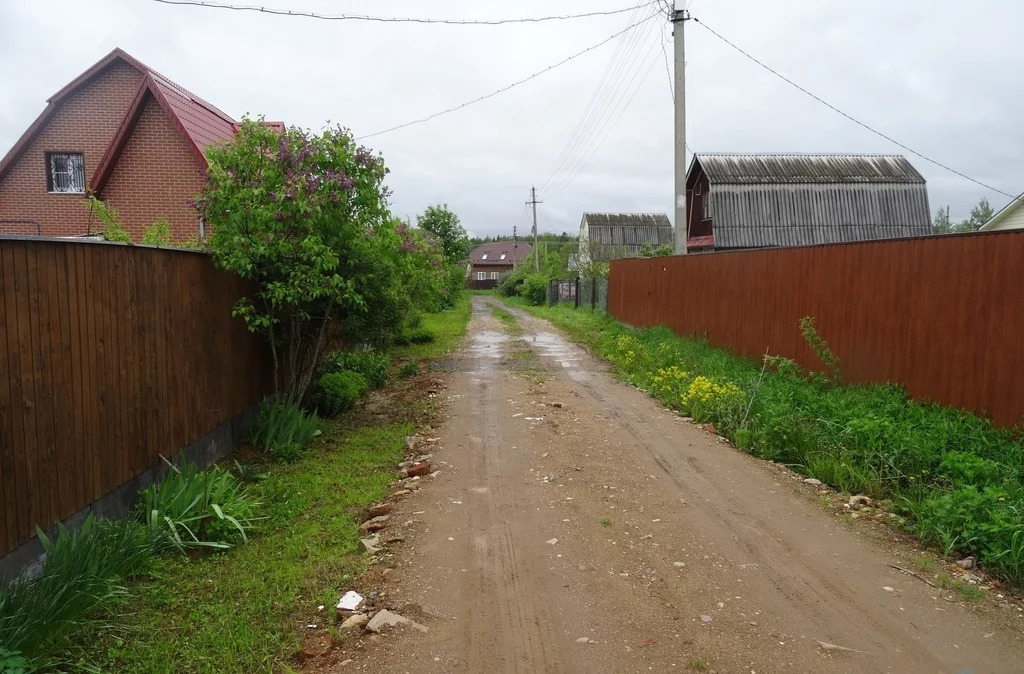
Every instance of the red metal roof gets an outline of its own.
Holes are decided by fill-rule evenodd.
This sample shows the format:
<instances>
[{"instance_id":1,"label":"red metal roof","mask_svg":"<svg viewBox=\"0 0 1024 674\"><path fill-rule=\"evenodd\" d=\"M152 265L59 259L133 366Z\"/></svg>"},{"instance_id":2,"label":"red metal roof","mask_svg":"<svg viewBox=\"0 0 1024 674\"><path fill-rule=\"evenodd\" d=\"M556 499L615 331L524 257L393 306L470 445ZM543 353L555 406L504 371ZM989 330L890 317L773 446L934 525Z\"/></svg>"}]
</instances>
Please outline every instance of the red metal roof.
<instances>
[{"instance_id":1,"label":"red metal roof","mask_svg":"<svg viewBox=\"0 0 1024 674\"><path fill-rule=\"evenodd\" d=\"M710 248L714 247L714 234L710 235L688 237L687 241L687 248Z\"/></svg>"},{"instance_id":2,"label":"red metal roof","mask_svg":"<svg viewBox=\"0 0 1024 674\"><path fill-rule=\"evenodd\" d=\"M202 150L213 143L229 140L233 137L236 121L219 109L155 72L150 70L154 83L164 96L171 110L183 128L190 141Z\"/></svg>"},{"instance_id":3,"label":"red metal roof","mask_svg":"<svg viewBox=\"0 0 1024 674\"><path fill-rule=\"evenodd\" d=\"M94 177L93 189L101 187L95 183L96 178L102 183L109 173L140 114L140 107L145 100L147 91L154 95L191 147L201 165L206 168L205 150L209 145L231 139L239 123L224 112L153 70L119 48L115 49L48 99L48 106L0 162L1 178L60 106L65 98L92 81L116 61L120 60L139 70L145 76L135 100L126 113L119 130L108 148ZM274 125L279 124L283 130L283 123L269 123Z\"/></svg>"}]
</instances>

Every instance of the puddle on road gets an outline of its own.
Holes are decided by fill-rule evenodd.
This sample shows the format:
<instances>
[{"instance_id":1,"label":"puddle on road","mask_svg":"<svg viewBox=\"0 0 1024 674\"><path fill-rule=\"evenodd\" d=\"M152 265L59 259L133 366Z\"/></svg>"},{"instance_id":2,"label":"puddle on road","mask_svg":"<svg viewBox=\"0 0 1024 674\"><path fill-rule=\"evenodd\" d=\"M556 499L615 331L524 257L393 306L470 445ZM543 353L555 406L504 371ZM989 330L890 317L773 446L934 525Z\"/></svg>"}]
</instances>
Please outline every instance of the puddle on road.
<instances>
[{"instance_id":1,"label":"puddle on road","mask_svg":"<svg viewBox=\"0 0 1024 674\"><path fill-rule=\"evenodd\" d=\"M585 357L586 353L583 349L575 345L556 333L544 331L523 335L522 339L537 349L542 358L553 361L560 365L571 379L580 379L586 376L579 368L580 361Z\"/></svg>"},{"instance_id":2,"label":"puddle on road","mask_svg":"<svg viewBox=\"0 0 1024 674\"><path fill-rule=\"evenodd\" d=\"M477 368L472 371L480 373L491 371L503 356L504 352L504 345L509 341L509 337L501 332L486 330L473 334L471 342L468 348L468 352L477 359Z\"/></svg>"}]
</instances>

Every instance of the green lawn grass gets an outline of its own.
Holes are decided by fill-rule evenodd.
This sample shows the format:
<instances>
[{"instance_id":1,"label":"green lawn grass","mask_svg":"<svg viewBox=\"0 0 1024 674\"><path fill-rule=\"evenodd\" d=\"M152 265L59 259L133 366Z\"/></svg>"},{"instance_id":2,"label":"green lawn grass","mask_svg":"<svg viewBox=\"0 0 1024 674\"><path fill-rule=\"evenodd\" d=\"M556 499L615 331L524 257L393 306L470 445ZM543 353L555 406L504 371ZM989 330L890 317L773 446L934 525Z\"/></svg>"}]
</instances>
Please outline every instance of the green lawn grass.
<instances>
[{"instance_id":1,"label":"green lawn grass","mask_svg":"<svg viewBox=\"0 0 1024 674\"><path fill-rule=\"evenodd\" d=\"M430 343L391 347L390 352L395 358L404 359L432 359L440 357L448 353L454 349L465 332L472 311L469 293L463 293L452 309L440 313L423 315L422 326L434 336L434 340Z\"/></svg>"},{"instance_id":2,"label":"green lawn grass","mask_svg":"<svg viewBox=\"0 0 1024 674\"><path fill-rule=\"evenodd\" d=\"M359 515L364 507L383 498L394 479L393 467L403 456L404 438L414 430L411 424L402 423L379 427L351 428L338 421L327 421L323 437L295 464L270 466L268 477L254 487L269 517L246 543L220 554L201 554L191 558L174 555L161 558L149 578L132 587L134 597L111 615L109 623L120 627L90 635L78 658L104 672L278 672L300 643L300 625L308 618L315 619L317 605L333 606L344 591L352 588L367 561L361 553L358 533ZM326 607L320 621L329 617Z\"/></svg>"},{"instance_id":3,"label":"green lawn grass","mask_svg":"<svg viewBox=\"0 0 1024 674\"><path fill-rule=\"evenodd\" d=\"M664 327L633 330L601 312L564 306L532 307L516 297L504 301L551 321L572 339L613 364L615 374L668 405L703 422L709 422L738 447L765 459L772 459L840 489L884 500L907 519L907 527L946 555L971 553L990 570L1020 585L1024 579L1024 446L1019 431L993 428L989 422L964 411L912 401L898 385L841 385L818 374L803 372L790 361L778 360L767 367L714 347L705 340L679 337Z\"/></svg>"}]
</instances>

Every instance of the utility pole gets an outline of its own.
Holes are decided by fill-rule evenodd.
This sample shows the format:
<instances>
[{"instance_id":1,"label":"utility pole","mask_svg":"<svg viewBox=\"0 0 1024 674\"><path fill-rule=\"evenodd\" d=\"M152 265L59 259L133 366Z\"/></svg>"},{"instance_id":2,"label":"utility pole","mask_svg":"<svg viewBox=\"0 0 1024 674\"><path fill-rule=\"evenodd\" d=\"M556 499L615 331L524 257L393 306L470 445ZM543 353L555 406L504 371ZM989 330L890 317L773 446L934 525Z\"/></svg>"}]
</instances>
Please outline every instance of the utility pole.
<instances>
[{"instance_id":1,"label":"utility pole","mask_svg":"<svg viewBox=\"0 0 1024 674\"><path fill-rule=\"evenodd\" d=\"M539 203L544 203L536 200L536 191L535 187L531 187L531 200L525 203L532 205L533 213L533 247L535 266L535 271L539 271L539 252L538 241L537 218L536 205Z\"/></svg>"},{"instance_id":2,"label":"utility pole","mask_svg":"<svg viewBox=\"0 0 1024 674\"><path fill-rule=\"evenodd\" d=\"M674 253L686 255L688 227L686 211L686 175L685 82L685 63L684 30L685 21L690 18L686 10L673 9L671 20L673 25L674 49L674 182L675 207L674 214L675 233Z\"/></svg>"},{"instance_id":3,"label":"utility pole","mask_svg":"<svg viewBox=\"0 0 1024 674\"><path fill-rule=\"evenodd\" d=\"M513 231L513 271L515 271L517 266L516 262L517 244L517 226L514 226Z\"/></svg>"}]
</instances>

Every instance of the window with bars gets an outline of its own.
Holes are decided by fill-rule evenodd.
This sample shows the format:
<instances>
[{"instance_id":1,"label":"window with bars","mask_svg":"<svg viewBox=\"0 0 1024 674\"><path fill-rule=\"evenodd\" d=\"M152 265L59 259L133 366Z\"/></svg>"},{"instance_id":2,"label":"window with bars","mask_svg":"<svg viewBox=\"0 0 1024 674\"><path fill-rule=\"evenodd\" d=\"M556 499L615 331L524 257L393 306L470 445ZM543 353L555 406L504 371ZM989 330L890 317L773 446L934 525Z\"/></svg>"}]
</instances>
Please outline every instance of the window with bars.
<instances>
[{"instance_id":1,"label":"window with bars","mask_svg":"<svg viewBox=\"0 0 1024 674\"><path fill-rule=\"evenodd\" d=\"M52 152L47 154L47 190L52 193L85 193L84 167L84 156L80 153Z\"/></svg>"}]
</instances>

